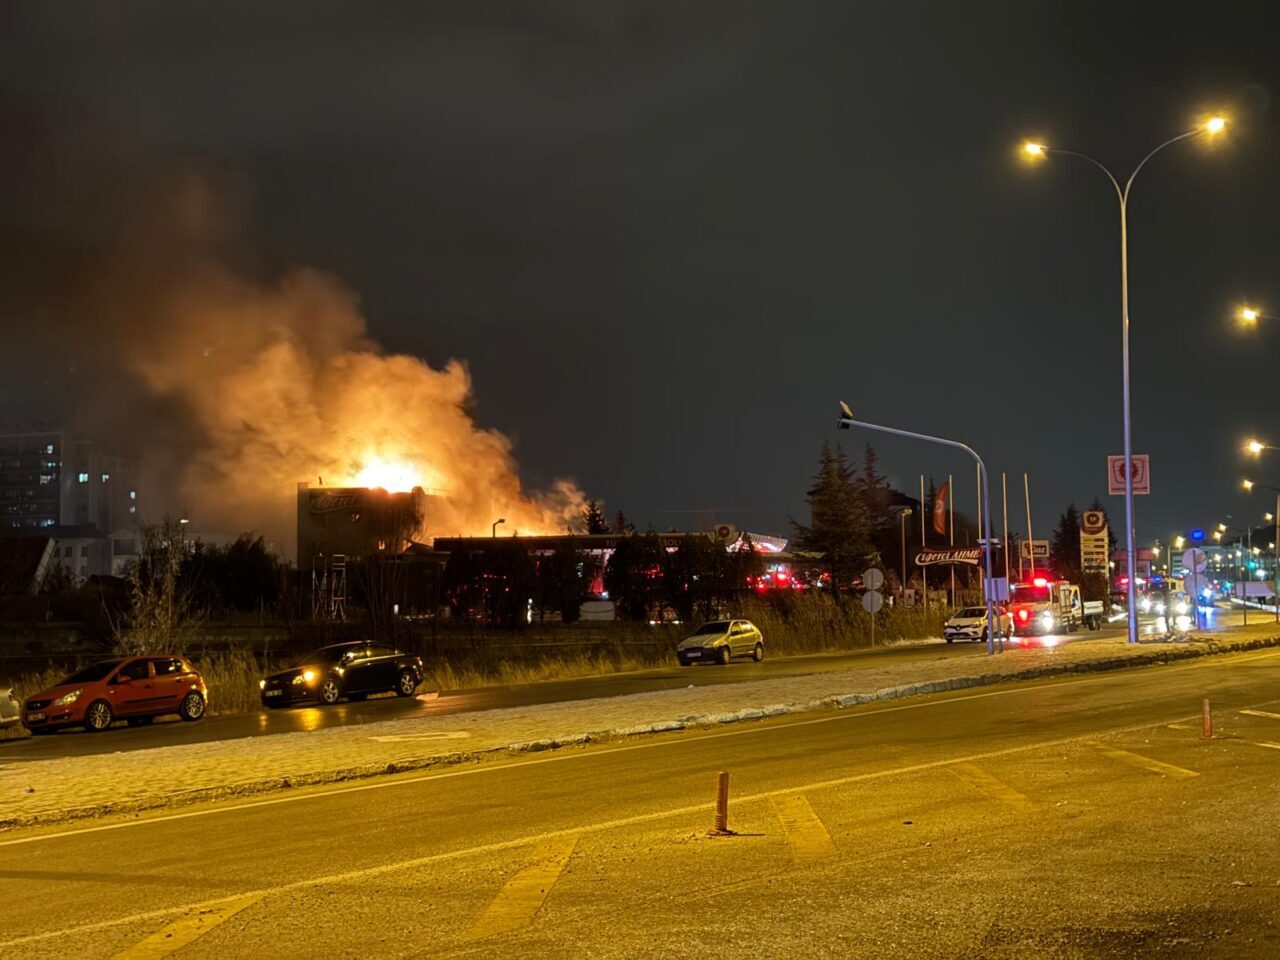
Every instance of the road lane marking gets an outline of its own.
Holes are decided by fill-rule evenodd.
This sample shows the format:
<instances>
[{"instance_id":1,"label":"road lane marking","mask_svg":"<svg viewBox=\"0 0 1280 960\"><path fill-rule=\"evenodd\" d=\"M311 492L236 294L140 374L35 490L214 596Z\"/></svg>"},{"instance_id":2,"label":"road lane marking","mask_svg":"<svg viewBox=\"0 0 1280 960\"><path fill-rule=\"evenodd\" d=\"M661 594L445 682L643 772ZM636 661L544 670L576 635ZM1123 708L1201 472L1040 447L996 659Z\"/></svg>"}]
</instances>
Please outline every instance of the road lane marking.
<instances>
[{"instance_id":1,"label":"road lane marking","mask_svg":"<svg viewBox=\"0 0 1280 960\"><path fill-rule=\"evenodd\" d=\"M130 916L28 935L0 942L0 950L63 936L81 936L117 926L146 921L188 911L215 906L245 896L256 894L264 896L321 886L346 883L465 858L503 852L577 834L592 834L685 816L704 816L707 808L705 801L687 806L665 809L618 819L540 833L474 847L458 849L326 876L303 879L276 886L196 903L163 908ZM796 792L829 789L891 777L896 777L940 769L958 762L975 762L1011 756L1036 750L1053 749L1074 744L1091 745L1098 736L1135 733L1161 726L1157 723L1148 723L975 754L856 774L737 797L735 804L753 803Z\"/></svg>"},{"instance_id":2,"label":"road lane marking","mask_svg":"<svg viewBox=\"0 0 1280 960\"><path fill-rule=\"evenodd\" d=\"M1237 711L1242 715L1271 719L1280 719L1280 713L1251 709L1245 709Z\"/></svg>"},{"instance_id":3,"label":"road lane marking","mask_svg":"<svg viewBox=\"0 0 1280 960\"><path fill-rule=\"evenodd\" d=\"M369 737L370 740L380 742L407 742L441 740L453 740L470 738L471 734L465 731L437 731L419 733L375 736Z\"/></svg>"},{"instance_id":4,"label":"road lane marking","mask_svg":"<svg viewBox=\"0 0 1280 960\"><path fill-rule=\"evenodd\" d=\"M1094 676L1070 680L1053 679L1042 683L1021 682L1005 689L851 712L844 712L803 720L786 720L779 724L743 727L735 730L685 735L677 739L660 739L614 747L600 747L591 751L554 754L538 758L377 781L322 791L299 793L236 804L46 833L0 841L0 847L42 842L58 839L285 804L466 776L507 771L544 764L607 756L620 753L695 743L700 741L784 731L797 727L856 720L892 713L1076 685L1132 678L1123 671L1110 671ZM1235 655L1235 663L1280 657L1280 651L1267 651ZM1187 663L1170 665L1167 670L1193 669L1215 664L1217 657L1204 657ZM1105 734L1136 732L1161 726L1160 721L1101 731ZM1096 733L1059 741L1047 741L1042 745L1050 746L1093 739ZM1254 706L1268 706L1280 702L1271 698ZM1176 720L1199 720L1201 714L1197 713Z\"/></svg>"},{"instance_id":5,"label":"road lane marking","mask_svg":"<svg viewBox=\"0 0 1280 960\"><path fill-rule=\"evenodd\" d=\"M1038 811L1040 806L1012 787L1004 783L974 764L965 762L957 762L947 769L958 778L980 792L1021 812L1030 813Z\"/></svg>"},{"instance_id":6,"label":"road lane marking","mask_svg":"<svg viewBox=\"0 0 1280 960\"><path fill-rule=\"evenodd\" d=\"M1198 772L1190 770L1120 749L1098 746L1097 750L1105 756L1138 768L1161 775L1165 775L1177 778L1187 779L1199 776Z\"/></svg>"},{"instance_id":7,"label":"road lane marking","mask_svg":"<svg viewBox=\"0 0 1280 960\"><path fill-rule=\"evenodd\" d=\"M1280 743L1268 741L1246 741L1254 745L1271 749L1280 750Z\"/></svg>"},{"instance_id":8,"label":"road lane marking","mask_svg":"<svg viewBox=\"0 0 1280 960\"><path fill-rule=\"evenodd\" d=\"M770 797L770 801L782 826L793 856L799 862L808 862L834 856L837 850L827 830L803 793L797 792Z\"/></svg>"},{"instance_id":9,"label":"road lane marking","mask_svg":"<svg viewBox=\"0 0 1280 960\"><path fill-rule=\"evenodd\" d=\"M199 909L174 921L132 946L114 955L112 960L162 960L206 934L233 916L262 899L262 894L253 894L236 898L205 909Z\"/></svg>"},{"instance_id":10,"label":"road lane marking","mask_svg":"<svg viewBox=\"0 0 1280 960\"><path fill-rule=\"evenodd\" d=\"M577 833L568 836L552 838L535 848L532 863L514 874L463 938L463 942L472 942L519 930L531 924L570 859L578 840Z\"/></svg>"}]
</instances>

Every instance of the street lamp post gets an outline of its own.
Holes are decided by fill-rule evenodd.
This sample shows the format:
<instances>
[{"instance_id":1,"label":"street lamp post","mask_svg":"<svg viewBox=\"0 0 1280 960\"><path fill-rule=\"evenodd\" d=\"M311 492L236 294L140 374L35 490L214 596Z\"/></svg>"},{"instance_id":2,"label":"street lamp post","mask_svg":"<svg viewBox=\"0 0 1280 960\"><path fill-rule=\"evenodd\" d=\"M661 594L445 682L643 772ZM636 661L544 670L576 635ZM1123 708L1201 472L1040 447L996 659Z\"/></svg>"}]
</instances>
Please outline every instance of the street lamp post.
<instances>
[{"instance_id":1,"label":"street lamp post","mask_svg":"<svg viewBox=\"0 0 1280 960\"><path fill-rule=\"evenodd\" d=\"M1256 486L1276 493L1276 502L1274 512L1264 514L1264 519L1275 524L1274 554L1276 566L1273 584L1273 606L1277 623L1280 623L1280 487L1257 483L1246 479L1242 481L1242 487L1249 493ZM1246 442L1246 450L1259 457L1264 450L1280 450L1280 447L1259 442L1255 439Z\"/></svg>"},{"instance_id":2,"label":"street lamp post","mask_svg":"<svg viewBox=\"0 0 1280 960\"><path fill-rule=\"evenodd\" d=\"M1123 441L1125 465L1125 502L1127 570L1129 585L1127 593L1128 619L1128 643L1138 643L1136 595L1134 588L1136 581L1136 561L1134 539L1135 524L1133 503L1130 375L1130 356L1129 277L1127 207L1132 187L1138 173L1153 156L1170 145L1204 134L1219 134L1226 128L1225 118L1215 116L1193 129L1171 138L1150 151L1134 169L1123 186L1109 168L1089 155L1030 142L1024 144L1024 153L1035 160L1051 154L1074 157L1086 161L1102 171L1114 188L1119 202L1120 222L1123 402Z\"/></svg>"},{"instance_id":3,"label":"street lamp post","mask_svg":"<svg viewBox=\"0 0 1280 960\"><path fill-rule=\"evenodd\" d=\"M505 518L500 518L495 520L491 526L491 537L496 538L496 527L501 524L505 524L506 521Z\"/></svg>"},{"instance_id":4,"label":"street lamp post","mask_svg":"<svg viewBox=\"0 0 1280 960\"><path fill-rule=\"evenodd\" d=\"M988 477L984 462L974 449L961 442L866 422L854 420L851 408L842 400L837 425L839 429L848 429L855 426L862 428L939 444L962 450L970 455L977 464L982 490L983 535L984 539L983 548L986 582L984 592L986 607L987 630L986 635L988 656L996 652L996 635L991 594L992 569L991 550L991 539ZM999 650L1003 653L1003 636L999 642Z\"/></svg>"},{"instance_id":5,"label":"street lamp post","mask_svg":"<svg viewBox=\"0 0 1280 960\"><path fill-rule=\"evenodd\" d=\"M912 515L913 511L910 507L902 507L900 512L901 566L902 570L901 591L904 608L906 603L907 575L906 535L905 524L906 518Z\"/></svg>"}]
</instances>

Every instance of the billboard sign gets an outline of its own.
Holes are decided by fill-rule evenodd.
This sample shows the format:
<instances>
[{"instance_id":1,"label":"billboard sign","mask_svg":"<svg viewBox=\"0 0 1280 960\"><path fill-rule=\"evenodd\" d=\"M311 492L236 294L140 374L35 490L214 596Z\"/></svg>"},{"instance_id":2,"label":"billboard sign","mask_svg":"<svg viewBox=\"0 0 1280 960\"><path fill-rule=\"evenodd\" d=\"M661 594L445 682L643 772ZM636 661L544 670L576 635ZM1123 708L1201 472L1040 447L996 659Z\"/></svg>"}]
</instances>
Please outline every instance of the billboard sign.
<instances>
[{"instance_id":1,"label":"billboard sign","mask_svg":"<svg viewBox=\"0 0 1280 960\"><path fill-rule=\"evenodd\" d=\"M1145 495L1150 493L1149 455L1135 455L1131 456L1133 467L1132 486L1134 495ZM1108 456L1108 494L1113 495L1125 495L1125 457L1121 456Z\"/></svg>"}]
</instances>

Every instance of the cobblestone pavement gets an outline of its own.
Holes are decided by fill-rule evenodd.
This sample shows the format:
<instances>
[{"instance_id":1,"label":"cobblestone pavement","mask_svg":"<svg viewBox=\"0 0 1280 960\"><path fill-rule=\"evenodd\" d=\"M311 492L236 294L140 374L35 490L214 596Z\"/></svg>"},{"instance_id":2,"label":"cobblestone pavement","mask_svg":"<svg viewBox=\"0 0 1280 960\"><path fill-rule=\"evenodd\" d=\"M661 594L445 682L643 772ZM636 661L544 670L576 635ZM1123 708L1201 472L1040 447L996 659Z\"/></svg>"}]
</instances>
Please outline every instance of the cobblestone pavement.
<instances>
[{"instance_id":1,"label":"cobblestone pavement","mask_svg":"<svg viewBox=\"0 0 1280 960\"><path fill-rule=\"evenodd\" d=\"M1082 641L1055 648L1015 649L993 658L887 664L837 672L645 693L619 697L358 725L265 737L171 746L151 750L0 764L0 828L151 808L243 794L406 771L501 751L550 749L595 740L746 721L784 714L820 710L1013 680L1051 676L1067 672L1106 670L1280 644L1274 624L1183 642L1128 645L1121 639Z\"/></svg>"}]
</instances>

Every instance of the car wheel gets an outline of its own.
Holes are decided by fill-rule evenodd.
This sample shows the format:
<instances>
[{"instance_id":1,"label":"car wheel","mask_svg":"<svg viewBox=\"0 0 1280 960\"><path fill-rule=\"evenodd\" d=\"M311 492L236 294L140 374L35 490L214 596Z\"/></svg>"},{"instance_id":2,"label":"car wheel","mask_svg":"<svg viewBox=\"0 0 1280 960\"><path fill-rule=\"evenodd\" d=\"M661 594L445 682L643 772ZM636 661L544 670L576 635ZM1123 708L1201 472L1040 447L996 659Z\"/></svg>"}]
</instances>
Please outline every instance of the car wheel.
<instances>
[{"instance_id":1,"label":"car wheel","mask_svg":"<svg viewBox=\"0 0 1280 960\"><path fill-rule=\"evenodd\" d=\"M137 727L151 724L154 718L150 716L143 716L141 717L132 717L127 719L128 726L133 727Z\"/></svg>"},{"instance_id":2,"label":"car wheel","mask_svg":"<svg viewBox=\"0 0 1280 960\"><path fill-rule=\"evenodd\" d=\"M395 690L396 694L401 697L409 697L413 695L418 685L418 680L410 670L405 670L400 673Z\"/></svg>"},{"instance_id":3,"label":"car wheel","mask_svg":"<svg viewBox=\"0 0 1280 960\"><path fill-rule=\"evenodd\" d=\"M114 719L113 712L110 706L106 701L98 700L89 705L85 712L84 726L88 732L102 732L110 727Z\"/></svg>"},{"instance_id":4,"label":"car wheel","mask_svg":"<svg viewBox=\"0 0 1280 960\"><path fill-rule=\"evenodd\" d=\"M327 678L321 685L319 689L319 698L322 703L326 705L331 705L336 704L341 696L341 690L337 681L332 678Z\"/></svg>"},{"instance_id":5,"label":"car wheel","mask_svg":"<svg viewBox=\"0 0 1280 960\"><path fill-rule=\"evenodd\" d=\"M204 715L206 706L204 697L198 691L190 691L183 699L180 704L179 713L182 720L192 722L200 720Z\"/></svg>"},{"instance_id":6,"label":"car wheel","mask_svg":"<svg viewBox=\"0 0 1280 960\"><path fill-rule=\"evenodd\" d=\"M731 657L731 652L728 644L717 648L717 655L718 661L721 665L725 665L729 664Z\"/></svg>"},{"instance_id":7,"label":"car wheel","mask_svg":"<svg viewBox=\"0 0 1280 960\"><path fill-rule=\"evenodd\" d=\"M764 651L763 644L758 642L755 647L753 653L753 660L756 662L761 662L764 658Z\"/></svg>"}]
</instances>

